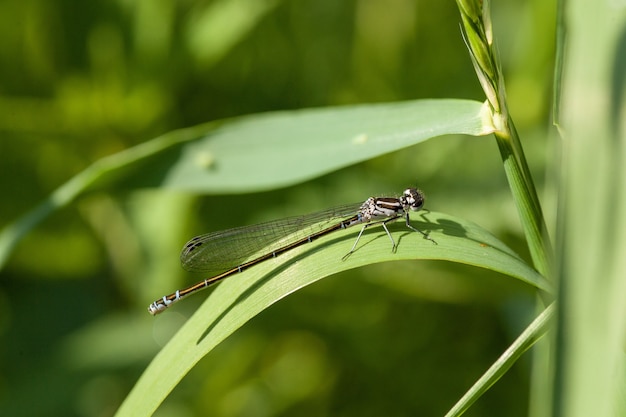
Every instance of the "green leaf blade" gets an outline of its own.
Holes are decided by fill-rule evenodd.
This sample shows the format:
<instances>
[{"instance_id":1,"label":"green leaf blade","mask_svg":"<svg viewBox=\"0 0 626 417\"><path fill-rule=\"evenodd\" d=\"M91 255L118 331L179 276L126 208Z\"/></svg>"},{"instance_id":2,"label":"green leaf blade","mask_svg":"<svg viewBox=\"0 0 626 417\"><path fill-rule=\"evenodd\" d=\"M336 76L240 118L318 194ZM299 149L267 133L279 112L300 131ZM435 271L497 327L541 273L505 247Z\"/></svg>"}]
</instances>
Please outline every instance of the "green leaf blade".
<instances>
[{"instance_id":1,"label":"green leaf blade","mask_svg":"<svg viewBox=\"0 0 626 417\"><path fill-rule=\"evenodd\" d=\"M554 317L555 305L551 304L540 314L531 323L498 359L476 382L453 407L446 415L446 417L456 417L461 415L507 372L514 363L548 331L551 326Z\"/></svg>"},{"instance_id":2,"label":"green leaf blade","mask_svg":"<svg viewBox=\"0 0 626 417\"><path fill-rule=\"evenodd\" d=\"M94 190L149 188L162 188L201 193L220 193L229 194L267 190L292 185L391 152L413 145L434 137L449 134L486 135L494 130L484 117L483 104L475 101L452 99L438 99L276 112L245 116L214 122L170 132L147 142L97 161L62 185L37 207L16 221L6 226L0 234L0 270L4 265L17 242L34 227L54 211L74 201L78 196Z\"/></svg>"},{"instance_id":3,"label":"green leaf blade","mask_svg":"<svg viewBox=\"0 0 626 417\"><path fill-rule=\"evenodd\" d=\"M485 125L482 116L482 104L474 101L450 100L424 100L279 112L247 116L222 125L215 130L185 145L177 162L173 164L163 184L168 187L198 192L225 193L257 191L292 185L391 152L413 145L434 137L449 134L485 135L491 132L490 127Z\"/></svg>"},{"instance_id":4,"label":"green leaf blade","mask_svg":"<svg viewBox=\"0 0 626 417\"><path fill-rule=\"evenodd\" d=\"M354 253L345 261L340 260L352 247L358 230L352 228L295 249L277 258L265 262L223 282L210 295L207 300L160 352L146 370L118 412L117 417L151 415L176 385L198 361L210 352L214 347L260 312L291 293L318 280L342 271L376 263L397 260L435 259L464 263L501 272L506 275L520 279L540 289L551 291L550 284L511 250L489 233L472 223L439 213L431 212L418 216L414 215L412 224L430 235L438 244L431 242L418 233L410 231L399 221L389 227L398 244L397 251L393 254L389 240L381 228L370 228L363 235ZM165 312L155 320L162 320L169 312Z\"/></svg>"}]
</instances>

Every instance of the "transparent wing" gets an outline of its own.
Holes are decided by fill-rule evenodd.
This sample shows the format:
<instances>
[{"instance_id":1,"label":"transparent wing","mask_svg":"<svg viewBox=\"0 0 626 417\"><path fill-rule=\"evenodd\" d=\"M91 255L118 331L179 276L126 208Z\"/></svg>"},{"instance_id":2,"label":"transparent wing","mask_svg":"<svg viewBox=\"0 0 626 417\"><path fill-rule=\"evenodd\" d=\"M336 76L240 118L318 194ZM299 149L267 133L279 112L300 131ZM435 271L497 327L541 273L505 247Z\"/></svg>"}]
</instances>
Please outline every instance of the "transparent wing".
<instances>
[{"instance_id":1,"label":"transparent wing","mask_svg":"<svg viewBox=\"0 0 626 417\"><path fill-rule=\"evenodd\" d=\"M363 203L355 203L306 215L291 217L263 223L204 234L193 238L184 247L180 257L183 268L193 272L203 272L220 273L251 260L254 255L258 256L269 253L337 223L344 219L356 214Z\"/></svg>"}]
</instances>

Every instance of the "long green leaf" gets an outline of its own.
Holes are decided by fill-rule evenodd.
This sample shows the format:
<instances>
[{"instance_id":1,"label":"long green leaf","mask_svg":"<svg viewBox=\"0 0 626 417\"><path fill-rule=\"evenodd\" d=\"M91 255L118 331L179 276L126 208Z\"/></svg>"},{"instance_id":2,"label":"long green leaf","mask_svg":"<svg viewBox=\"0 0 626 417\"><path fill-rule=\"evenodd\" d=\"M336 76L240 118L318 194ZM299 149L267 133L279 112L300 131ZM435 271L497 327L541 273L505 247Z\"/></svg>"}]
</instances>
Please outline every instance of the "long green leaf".
<instances>
[{"instance_id":1,"label":"long green leaf","mask_svg":"<svg viewBox=\"0 0 626 417\"><path fill-rule=\"evenodd\" d=\"M117 417L151 415L188 371L218 344L249 320L274 303L291 293L324 277L346 270L370 264L396 260L436 259L463 263L493 270L524 281L542 290L551 291L550 284L510 249L489 233L472 223L440 213L432 212L413 216L413 225L430 234L437 244L425 239L421 234L409 231L400 221L389 228L399 243L397 253L392 253L389 240L381 230L368 230L361 239L357 251L343 262L342 257L350 250L357 230L346 230L299 248L244 272L220 284L210 295L206 301L153 360L118 411ZM156 318L155 327L169 312L165 312Z\"/></svg>"},{"instance_id":2,"label":"long green leaf","mask_svg":"<svg viewBox=\"0 0 626 417\"><path fill-rule=\"evenodd\" d=\"M36 208L5 228L0 235L0 270L4 265L16 243L29 231L52 212L70 203L80 195L89 191L106 189L158 187L205 193L235 193L256 191L292 185L380 155L401 149L440 135L452 134L485 135L494 130L482 112L482 104L475 101L449 99L445 100L427 100L278 112L239 117L171 132L148 142L98 161L60 187Z\"/></svg>"},{"instance_id":3,"label":"long green leaf","mask_svg":"<svg viewBox=\"0 0 626 417\"><path fill-rule=\"evenodd\" d=\"M592 3L576 0L564 2L563 18L567 31L564 48L561 103L558 117L563 135L563 169L560 176L557 239L559 262L559 284L556 334L553 405L550 411L553 416L580 417L587 416L602 417L626 415L624 390L626 323L626 183L626 10L624 2L604 2ZM579 209L581 190L584 194L585 210Z\"/></svg>"},{"instance_id":4,"label":"long green leaf","mask_svg":"<svg viewBox=\"0 0 626 417\"><path fill-rule=\"evenodd\" d=\"M477 135L492 133L492 128L482 119L482 103L464 100L421 100L417 101L281 112L248 116L224 124L211 133L185 146L178 160L170 168L163 182L164 186L203 192L232 193L254 191L292 185L380 155L404 148L434 137L454 133Z\"/></svg>"},{"instance_id":5,"label":"long green leaf","mask_svg":"<svg viewBox=\"0 0 626 417\"><path fill-rule=\"evenodd\" d=\"M533 321L515 341L485 373L463 396L446 415L446 417L456 417L461 415L496 382L501 378L516 361L548 331L554 317L555 305L551 304L538 316Z\"/></svg>"}]
</instances>

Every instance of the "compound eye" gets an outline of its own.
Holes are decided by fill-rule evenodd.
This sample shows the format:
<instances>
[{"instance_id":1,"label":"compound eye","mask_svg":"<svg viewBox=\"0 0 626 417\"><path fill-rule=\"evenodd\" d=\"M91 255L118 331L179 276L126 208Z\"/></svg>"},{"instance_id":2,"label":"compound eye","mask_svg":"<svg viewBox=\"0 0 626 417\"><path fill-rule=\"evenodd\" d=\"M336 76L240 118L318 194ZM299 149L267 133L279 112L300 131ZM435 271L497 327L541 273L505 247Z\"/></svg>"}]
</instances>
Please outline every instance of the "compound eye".
<instances>
[{"instance_id":1,"label":"compound eye","mask_svg":"<svg viewBox=\"0 0 626 417\"><path fill-rule=\"evenodd\" d=\"M404 191L405 200L409 206L411 210L416 211L421 209L424 203L424 197L423 193L419 190L414 188L409 188Z\"/></svg>"}]
</instances>

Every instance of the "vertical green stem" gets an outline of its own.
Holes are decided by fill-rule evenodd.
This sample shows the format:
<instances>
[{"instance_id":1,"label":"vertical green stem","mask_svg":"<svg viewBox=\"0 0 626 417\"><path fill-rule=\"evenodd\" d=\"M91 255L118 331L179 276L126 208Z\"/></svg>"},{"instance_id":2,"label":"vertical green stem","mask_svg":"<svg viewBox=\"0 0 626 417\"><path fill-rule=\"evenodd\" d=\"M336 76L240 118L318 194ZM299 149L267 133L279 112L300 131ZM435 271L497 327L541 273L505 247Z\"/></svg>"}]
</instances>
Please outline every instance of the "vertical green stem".
<instances>
[{"instance_id":1,"label":"vertical green stem","mask_svg":"<svg viewBox=\"0 0 626 417\"><path fill-rule=\"evenodd\" d=\"M510 118L506 122L507 129L503 131L498 131L494 133L502 159L504 170L508 180L528 244L529 249L535 268L543 275L549 278L552 274L552 252L543 215L535 187L526 162L518 135Z\"/></svg>"},{"instance_id":2,"label":"vertical green stem","mask_svg":"<svg viewBox=\"0 0 626 417\"><path fill-rule=\"evenodd\" d=\"M537 192L529 170L518 133L509 114L502 72L496 49L492 42L491 23L489 11L489 0L457 0L461 14L465 38L474 66L492 112L492 117L496 130L494 134L501 154L504 168L520 218L535 268L546 277L552 276L552 250Z\"/></svg>"}]
</instances>

